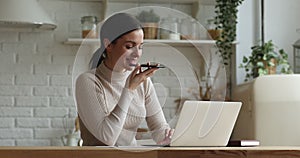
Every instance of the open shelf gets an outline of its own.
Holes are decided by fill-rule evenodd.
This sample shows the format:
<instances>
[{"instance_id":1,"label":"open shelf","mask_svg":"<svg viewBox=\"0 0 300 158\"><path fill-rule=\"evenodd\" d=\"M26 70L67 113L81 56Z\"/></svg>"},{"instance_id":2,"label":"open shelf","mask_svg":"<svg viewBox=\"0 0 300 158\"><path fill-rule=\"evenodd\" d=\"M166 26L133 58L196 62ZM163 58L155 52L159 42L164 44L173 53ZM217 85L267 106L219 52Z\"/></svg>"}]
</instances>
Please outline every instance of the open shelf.
<instances>
[{"instance_id":1,"label":"open shelf","mask_svg":"<svg viewBox=\"0 0 300 158\"><path fill-rule=\"evenodd\" d=\"M144 43L149 44L149 43L154 44L166 44L174 46L183 46L200 45L215 45L216 40L169 40L151 39L146 39L145 38ZM99 45L100 43L99 39L91 39L73 38L69 38L63 43L73 45Z\"/></svg>"},{"instance_id":2,"label":"open shelf","mask_svg":"<svg viewBox=\"0 0 300 158\"><path fill-rule=\"evenodd\" d=\"M216 3L215 0L171 0L173 1L167 0L90 0L88 1L103 2L122 2L127 3L125 2L134 3L174 3L185 4L201 2L201 4L209 4L214 5ZM69 1L87 1L85 0L66 0Z\"/></svg>"},{"instance_id":3,"label":"open shelf","mask_svg":"<svg viewBox=\"0 0 300 158\"><path fill-rule=\"evenodd\" d=\"M84 38L86 39L80 38L69 38L63 43L71 45L87 45L85 44L92 45L96 45L100 44L100 43L99 39L94 39Z\"/></svg>"}]
</instances>

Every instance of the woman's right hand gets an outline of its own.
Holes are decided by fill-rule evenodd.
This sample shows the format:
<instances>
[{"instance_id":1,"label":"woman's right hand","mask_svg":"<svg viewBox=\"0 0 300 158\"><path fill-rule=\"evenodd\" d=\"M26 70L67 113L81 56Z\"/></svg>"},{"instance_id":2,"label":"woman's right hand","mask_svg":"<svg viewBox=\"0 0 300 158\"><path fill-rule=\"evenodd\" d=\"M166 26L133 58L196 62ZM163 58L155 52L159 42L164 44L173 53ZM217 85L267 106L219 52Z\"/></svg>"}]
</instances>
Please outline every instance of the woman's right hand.
<instances>
[{"instance_id":1,"label":"woman's right hand","mask_svg":"<svg viewBox=\"0 0 300 158\"><path fill-rule=\"evenodd\" d=\"M142 70L140 65L136 66L132 73L131 73L127 79L125 87L131 90L133 90L137 88L142 82L146 81L148 77L152 76L157 69L158 71L158 68L149 68L143 71Z\"/></svg>"},{"instance_id":2,"label":"woman's right hand","mask_svg":"<svg viewBox=\"0 0 300 158\"><path fill-rule=\"evenodd\" d=\"M161 141L156 144L160 145L170 145L172 137L174 133L175 129L166 129L165 132L165 138Z\"/></svg>"}]
</instances>

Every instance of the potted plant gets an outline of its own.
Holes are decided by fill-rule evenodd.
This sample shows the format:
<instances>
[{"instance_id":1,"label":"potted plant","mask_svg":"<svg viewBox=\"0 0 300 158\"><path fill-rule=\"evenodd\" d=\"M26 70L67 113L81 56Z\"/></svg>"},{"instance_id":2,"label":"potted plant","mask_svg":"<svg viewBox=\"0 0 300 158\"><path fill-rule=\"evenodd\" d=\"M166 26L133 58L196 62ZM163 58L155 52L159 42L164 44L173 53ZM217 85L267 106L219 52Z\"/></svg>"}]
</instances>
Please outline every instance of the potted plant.
<instances>
[{"instance_id":1,"label":"potted plant","mask_svg":"<svg viewBox=\"0 0 300 158\"><path fill-rule=\"evenodd\" d=\"M145 39L156 39L157 37L158 23L160 19L160 17L155 13L154 13L153 9L152 9L148 11L144 10L142 11L136 16L138 20L142 23L143 23L144 31L145 35Z\"/></svg>"},{"instance_id":2,"label":"potted plant","mask_svg":"<svg viewBox=\"0 0 300 158\"><path fill-rule=\"evenodd\" d=\"M252 47L251 48L252 52L250 56L248 57L244 56L242 62L243 62L240 66L240 68L244 68L246 72L246 76L245 81L248 81L249 79L257 77L263 75L281 73L288 74L292 73L291 67L288 61L288 56L286 52L282 49L275 49L275 46L271 40L266 43L264 43L261 45L256 45Z\"/></svg>"},{"instance_id":3,"label":"potted plant","mask_svg":"<svg viewBox=\"0 0 300 158\"><path fill-rule=\"evenodd\" d=\"M215 11L216 15L214 19L214 22L216 26L216 30L219 30L221 36L217 38L216 44L218 47L221 58L222 57L224 65L229 65L232 53L232 47L233 43L236 39L236 28L237 20L238 6L241 5L244 0L229 0L231 1L225 0L216 0Z\"/></svg>"},{"instance_id":4,"label":"potted plant","mask_svg":"<svg viewBox=\"0 0 300 158\"><path fill-rule=\"evenodd\" d=\"M221 64L225 66L226 72L231 72L231 57L234 51L234 43L236 39L236 26L238 22L237 20L238 6L240 6L244 0L215 0L216 4L215 5L215 16L213 21L215 25L215 30L210 30L208 31L216 32L218 37L216 37L215 36L217 49L216 54L220 56L221 58ZM229 99L231 98L231 82L231 74L227 74L226 98Z\"/></svg>"}]
</instances>

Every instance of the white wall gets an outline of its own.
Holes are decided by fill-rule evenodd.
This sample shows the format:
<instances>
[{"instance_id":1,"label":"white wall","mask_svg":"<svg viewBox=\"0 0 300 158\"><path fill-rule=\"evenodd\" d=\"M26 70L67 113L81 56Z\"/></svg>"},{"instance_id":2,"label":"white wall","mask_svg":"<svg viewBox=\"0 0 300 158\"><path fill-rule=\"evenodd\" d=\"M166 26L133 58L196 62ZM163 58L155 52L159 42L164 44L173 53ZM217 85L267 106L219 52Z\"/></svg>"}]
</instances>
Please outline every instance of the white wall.
<instances>
[{"instance_id":1,"label":"white wall","mask_svg":"<svg viewBox=\"0 0 300 158\"><path fill-rule=\"evenodd\" d=\"M259 0L245 0L239 8L238 16L237 33L237 37L236 58L236 80L237 84L243 83L245 74L244 69L238 68L239 66L242 62L243 56L247 56L251 54L251 46L260 38L260 34L258 26L259 24L259 20L257 17L259 13L259 9L257 4Z\"/></svg>"},{"instance_id":2,"label":"white wall","mask_svg":"<svg viewBox=\"0 0 300 158\"><path fill-rule=\"evenodd\" d=\"M288 53L289 57L289 61L292 66L293 64L293 48L292 46L295 41L300 38L300 34L296 33L296 29L300 27L300 21L298 20L300 16L300 0L291 0L287 1L277 0L265 0L265 22L264 20L265 28L265 42L271 39L278 48L282 48ZM261 39L260 32L261 31L260 24L260 0L245 0L239 10L238 18L237 33L237 39L238 43L237 50L237 56L236 61L238 66L242 62L243 55L247 56L251 54L251 46L258 43ZM237 84L244 83L245 73L243 69L237 68Z\"/></svg>"},{"instance_id":3,"label":"white wall","mask_svg":"<svg viewBox=\"0 0 300 158\"><path fill-rule=\"evenodd\" d=\"M299 19L300 15L300 0L290 0L286 1L278 0L265 0L265 33L266 41L271 40L280 48L283 48L288 54L290 63L293 63L293 48L292 46L297 39L300 39L300 33L295 32L297 31L295 30L300 28L300 23Z\"/></svg>"}]
</instances>

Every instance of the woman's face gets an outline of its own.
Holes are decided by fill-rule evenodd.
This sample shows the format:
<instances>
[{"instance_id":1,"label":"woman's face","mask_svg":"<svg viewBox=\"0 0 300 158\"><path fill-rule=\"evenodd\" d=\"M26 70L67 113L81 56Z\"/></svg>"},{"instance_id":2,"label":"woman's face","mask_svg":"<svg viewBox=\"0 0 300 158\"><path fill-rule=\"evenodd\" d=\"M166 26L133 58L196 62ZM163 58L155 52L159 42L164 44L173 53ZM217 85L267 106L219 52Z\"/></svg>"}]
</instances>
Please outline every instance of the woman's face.
<instances>
[{"instance_id":1,"label":"woman's face","mask_svg":"<svg viewBox=\"0 0 300 158\"><path fill-rule=\"evenodd\" d=\"M122 36L118 39L117 39L115 43L109 44L106 48L107 53L107 57L104 61L107 67L115 71L118 71L133 70L135 66L129 66L131 65L135 65L139 62L138 61L142 54L143 39L144 35L142 29L138 29L140 30L135 30L129 33Z\"/></svg>"}]
</instances>

